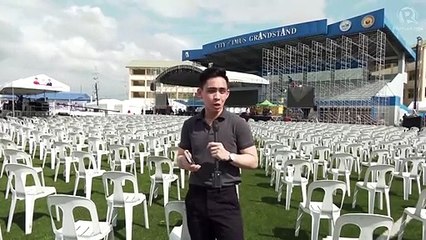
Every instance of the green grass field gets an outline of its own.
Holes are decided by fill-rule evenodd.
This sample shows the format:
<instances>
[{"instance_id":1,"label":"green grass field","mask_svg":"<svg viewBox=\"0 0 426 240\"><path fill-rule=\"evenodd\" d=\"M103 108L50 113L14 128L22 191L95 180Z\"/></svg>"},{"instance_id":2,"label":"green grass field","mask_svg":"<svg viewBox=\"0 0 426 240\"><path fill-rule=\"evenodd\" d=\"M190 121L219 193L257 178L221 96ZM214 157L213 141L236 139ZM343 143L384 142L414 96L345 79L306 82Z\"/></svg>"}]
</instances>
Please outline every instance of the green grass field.
<instances>
[{"instance_id":1,"label":"green grass field","mask_svg":"<svg viewBox=\"0 0 426 240\"><path fill-rule=\"evenodd\" d=\"M285 201L285 192L281 203L277 203L277 195L273 188L269 186L270 176L266 177L263 169L243 170L243 182L240 188L240 196L245 228L245 238L254 240L269 239L310 239L310 217L306 214L303 219L299 238L294 238L294 229L298 204L301 199L300 188L295 188L293 192L290 210L286 211L284 207ZM53 235L46 199L36 200L32 235L24 235L24 201L18 201L10 234L5 231L10 204L10 199L3 199L6 186L6 176L0 179L1 192L3 195L0 199L0 222L4 239L53 239ZM162 194L160 190L159 196L148 209L149 213L150 229L145 229L143 218L143 208L140 204L134 208L133 225L133 239L167 239ZM401 217L404 207L415 206L418 196L415 184L413 188L413 192L408 201L404 201L402 195L402 180L395 178L393 182L391 194L391 212L395 221ZM48 159L44 172L47 186L55 186L58 193L72 194L75 179L73 171L70 182L66 185L60 173L57 183L53 181L54 172L50 168L50 163ZM105 220L106 212L106 203L101 178L95 178L93 184L92 199L96 204L100 220ZM357 200L357 208L351 209L352 197L346 197L342 214L353 212L367 212L367 191L360 190ZM404 239L421 239L422 227L420 222L411 221L405 232ZM124 216L124 210L119 210L119 219L117 225L114 229L116 239L125 239ZM147 168L143 175L138 174L139 190L148 196L150 183ZM328 221L322 221L320 228L320 238L328 235ZM173 185L170 195L170 200L177 200L176 186ZM354 235L354 228L346 228L343 234ZM78 195L83 196L83 183L80 183ZM173 224L179 223L178 215L173 215ZM34 166L42 165L40 160L34 159ZM183 200L186 193L187 188L180 192ZM386 214L385 210L379 211L376 204L376 213ZM357 179L353 175L351 191ZM87 214L78 212L78 216ZM108 169L105 164L104 169Z\"/></svg>"}]
</instances>

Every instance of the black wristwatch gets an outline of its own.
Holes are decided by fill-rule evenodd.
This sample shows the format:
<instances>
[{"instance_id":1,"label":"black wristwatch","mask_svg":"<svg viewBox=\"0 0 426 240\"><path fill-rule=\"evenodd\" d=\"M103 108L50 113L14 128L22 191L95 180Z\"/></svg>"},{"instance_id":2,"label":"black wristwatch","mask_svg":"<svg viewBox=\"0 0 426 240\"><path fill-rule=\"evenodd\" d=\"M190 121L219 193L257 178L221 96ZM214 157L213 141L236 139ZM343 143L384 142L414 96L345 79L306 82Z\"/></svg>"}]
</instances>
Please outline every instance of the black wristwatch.
<instances>
[{"instance_id":1,"label":"black wristwatch","mask_svg":"<svg viewBox=\"0 0 426 240\"><path fill-rule=\"evenodd\" d=\"M233 153L230 153L228 158L229 159L225 161L230 163L234 161L235 161L237 155Z\"/></svg>"}]
</instances>

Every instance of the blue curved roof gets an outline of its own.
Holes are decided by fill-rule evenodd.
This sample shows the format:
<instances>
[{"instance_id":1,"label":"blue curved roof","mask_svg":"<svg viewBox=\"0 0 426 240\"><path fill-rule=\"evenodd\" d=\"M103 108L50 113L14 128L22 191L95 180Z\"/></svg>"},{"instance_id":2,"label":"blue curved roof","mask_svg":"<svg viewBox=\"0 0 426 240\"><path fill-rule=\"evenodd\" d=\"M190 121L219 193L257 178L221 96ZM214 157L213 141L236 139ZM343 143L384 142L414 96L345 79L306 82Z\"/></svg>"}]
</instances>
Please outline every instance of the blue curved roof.
<instances>
[{"instance_id":1,"label":"blue curved roof","mask_svg":"<svg viewBox=\"0 0 426 240\"><path fill-rule=\"evenodd\" d=\"M49 93L33 95L28 95L24 97L26 98L33 99L46 98L49 100L54 100L79 101L86 101L86 102L90 101L90 96L84 93L72 92L57 92L55 93Z\"/></svg>"},{"instance_id":2,"label":"blue curved roof","mask_svg":"<svg viewBox=\"0 0 426 240\"><path fill-rule=\"evenodd\" d=\"M255 67L260 63L262 57L261 52L262 48L271 48L275 46L281 47L286 44L295 44L299 42L309 43L311 40L320 41L329 38L336 38L342 36L356 36L360 33L365 33L374 32L380 30L386 33L387 41L393 46L386 51L387 57L396 57L402 53L406 55L406 59L410 61L415 59L415 53L409 44L407 44L397 30L385 16L385 9L381 9L370 12L334 23L328 24L326 19L319 20L278 27L240 35L204 44L201 49L182 50L182 60L197 61L206 66L209 62L214 62L218 67L222 65L230 70L241 71L256 71ZM341 27L342 22L349 23L345 29ZM369 19L369 24L365 24L366 19Z\"/></svg>"}]
</instances>

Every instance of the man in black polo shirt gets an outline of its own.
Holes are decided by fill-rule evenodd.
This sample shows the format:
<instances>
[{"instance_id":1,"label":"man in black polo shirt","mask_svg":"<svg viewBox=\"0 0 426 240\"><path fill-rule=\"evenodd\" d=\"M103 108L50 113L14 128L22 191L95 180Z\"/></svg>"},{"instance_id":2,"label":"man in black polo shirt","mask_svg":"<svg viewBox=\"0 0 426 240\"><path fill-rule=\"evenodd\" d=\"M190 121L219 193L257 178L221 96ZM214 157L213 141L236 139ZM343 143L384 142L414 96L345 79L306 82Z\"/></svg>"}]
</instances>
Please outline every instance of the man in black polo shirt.
<instances>
[{"instance_id":1,"label":"man in black polo shirt","mask_svg":"<svg viewBox=\"0 0 426 240\"><path fill-rule=\"evenodd\" d=\"M224 104L229 95L229 82L225 69L213 68L208 68L200 74L200 86L197 93L203 100L205 106L201 113L185 121L182 128L181 141L179 145L178 158L179 167L191 171L189 182L189 189L185 200L189 230L192 240L240 240L244 239L243 232L243 224L235 185L241 182L240 175L240 168L257 168L258 157L250 129L245 120L236 115L224 110Z\"/></svg>"}]
</instances>

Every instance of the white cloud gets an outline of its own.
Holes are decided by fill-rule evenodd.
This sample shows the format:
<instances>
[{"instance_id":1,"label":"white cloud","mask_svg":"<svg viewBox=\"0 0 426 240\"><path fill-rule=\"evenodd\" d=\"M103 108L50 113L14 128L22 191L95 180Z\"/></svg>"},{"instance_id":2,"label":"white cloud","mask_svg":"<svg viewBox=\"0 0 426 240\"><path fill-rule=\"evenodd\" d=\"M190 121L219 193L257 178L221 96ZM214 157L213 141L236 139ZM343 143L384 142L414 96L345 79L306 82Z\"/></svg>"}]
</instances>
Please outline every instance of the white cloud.
<instances>
[{"instance_id":1,"label":"white cloud","mask_svg":"<svg viewBox=\"0 0 426 240\"><path fill-rule=\"evenodd\" d=\"M154 1L148 0L140 1L140 9L148 9L165 18L191 18L195 16L206 19L211 22L231 24L247 24L254 23L258 24L265 23L292 23L304 21L311 19L323 18L325 15L326 0L310 0L288 1L279 0L259 1L237 0L184 0L178 1L158 0Z\"/></svg>"},{"instance_id":2,"label":"white cloud","mask_svg":"<svg viewBox=\"0 0 426 240\"><path fill-rule=\"evenodd\" d=\"M0 66L0 84L19 78L44 73L71 86L72 91L83 90L91 95L94 83L92 77L95 71L99 72L100 95L104 97L113 97L126 98L128 71L124 68L132 59L179 59L181 49L188 47L185 39L166 33L158 32L154 33L139 31L137 16L114 17L106 15L101 7L84 5L62 6L50 4L46 1L40 1L40 5L27 3L16 3L28 1L12 1L0 3ZM129 29L129 26L136 32L132 34L125 34ZM125 20L133 19L134 28Z\"/></svg>"}]
</instances>

